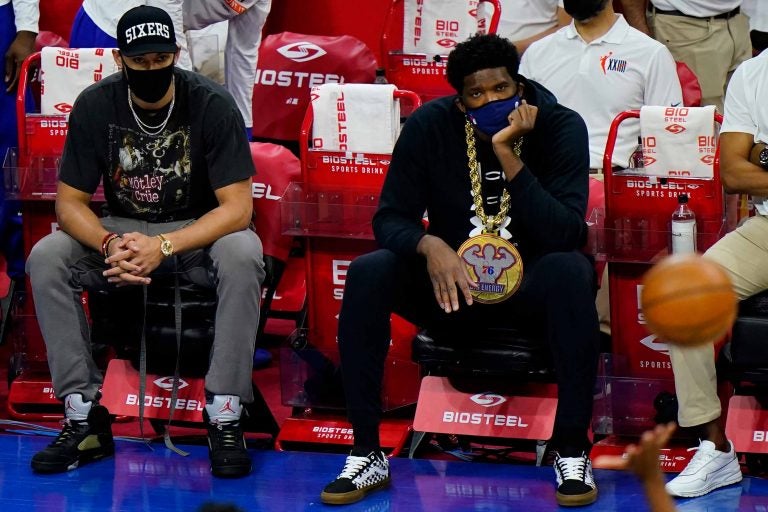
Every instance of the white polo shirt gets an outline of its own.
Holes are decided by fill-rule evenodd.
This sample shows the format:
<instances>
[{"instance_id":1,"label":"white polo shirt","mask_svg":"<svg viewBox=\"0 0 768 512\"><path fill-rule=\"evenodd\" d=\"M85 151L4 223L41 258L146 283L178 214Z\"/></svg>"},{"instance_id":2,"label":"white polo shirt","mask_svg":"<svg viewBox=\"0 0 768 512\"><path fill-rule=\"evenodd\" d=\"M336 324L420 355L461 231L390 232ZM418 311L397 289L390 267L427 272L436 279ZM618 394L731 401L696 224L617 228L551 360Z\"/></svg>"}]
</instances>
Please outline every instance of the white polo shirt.
<instances>
[{"instance_id":1,"label":"white polo shirt","mask_svg":"<svg viewBox=\"0 0 768 512\"><path fill-rule=\"evenodd\" d=\"M39 13L38 0L15 0L12 6L14 13L16 32L27 31L37 33L38 29ZM7 5L12 0L0 0L0 6Z\"/></svg>"},{"instance_id":2,"label":"white polo shirt","mask_svg":"<svg viewBox=\"0 0 768 512\"><path fill-rule=\"evenodd\" d=\"M517 41L531 37L547 30L557 25L557 9L562 0L500 0L501 8L501 14L497 34L513 41ZM483 15L488 4L484 2L479 4L478 9L479 15ZM492 10L488 7L488 11Z\"/></svg>"},{"instance_id":3,"label":"white polo shirt","mask_svg":"<svg viewBox=\"0 0 768 512\"><path fill-rule=\"evenodd\" d=\"M617 114L628 109L638 109L644 105L682 105L682 93L673 57L664 45L629 26L623 16L617 14L615 23L607 33L588 44L579 35L573 22L568 26L532 44L523 55L520 68L520 74L545 86L557 97L559 103L574 110L584 118L589 132L590 168L601 168L610 124ZM626 168L640 133L639 120L631 119L621 123L613 156L613 165Z\"/></svg>"},{"instance_id":4,"label":"white polo shirt","mask_svg":"<svg viewBox=\"0 0 768 512\"><path fill-rule=\"evenodd\" d=\"M768 142L768 113L763 100L768 94L768 52L764 51L757 56L742 63L734 72L727 88L724 104L724 115L720 133L736 132L752 134L755 142ZM765 215L766 210L765 197L753 197L754 201L760 214Z\"/></svg>"},{"instance_id":5,"label":"white polo shirt","mask_svg":"<svg viewBox=\"0 0 768 512\"><path fill-rule=\"evenodd\" d=\"M768 142L768 110L765 106L764 98L768 97L768 52L762 52L761 54L744 62L735 70L727 88L724 105L724 117L720 132L738 132L752 134L755 142Z\"/></svg>"},{"instance_id":6,"label":"white polo shirt","mask_svg":"<svg viewBox=\"0 0 768 512\"><path fill-rule=\"evenodd\" d=\"M741 5L742 0L652 0L652 4L658 9L667 11L676 10L693 17L708 17L730 12Z\"/></svg>"},{"instance_id":7,"label":"white polo shirt","mask_svg":"<svg viewBox=\"0 0 768 512\"><path fill-rule=\"evenodd\" d=\"M751 30L755 30L763 32L768 32L768 1L764 0L743 0L742 10L750 19L750 26Z\"/></svg>"}]
</instances>

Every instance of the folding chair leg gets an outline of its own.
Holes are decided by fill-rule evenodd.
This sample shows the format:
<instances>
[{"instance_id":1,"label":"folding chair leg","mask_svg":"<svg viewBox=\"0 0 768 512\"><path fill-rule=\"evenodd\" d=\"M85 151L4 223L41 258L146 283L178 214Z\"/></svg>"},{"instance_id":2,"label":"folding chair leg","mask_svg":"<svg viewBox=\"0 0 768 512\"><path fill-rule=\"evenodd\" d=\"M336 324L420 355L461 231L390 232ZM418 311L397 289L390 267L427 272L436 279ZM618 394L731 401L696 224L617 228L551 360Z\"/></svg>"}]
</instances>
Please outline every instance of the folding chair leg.
<instances>
[{"instance_id":1,"label":"folding chair leg","mask_svg":"<svg viewBox=\"0 0 768 512\"><path fill-rule=\"evenodd\" d=\"M414 456L417 449L419 445L427 434L426 432L414 431L413 434L412 439L409 450L409 457L411 460Z\"/></svg>"}]
</instances>

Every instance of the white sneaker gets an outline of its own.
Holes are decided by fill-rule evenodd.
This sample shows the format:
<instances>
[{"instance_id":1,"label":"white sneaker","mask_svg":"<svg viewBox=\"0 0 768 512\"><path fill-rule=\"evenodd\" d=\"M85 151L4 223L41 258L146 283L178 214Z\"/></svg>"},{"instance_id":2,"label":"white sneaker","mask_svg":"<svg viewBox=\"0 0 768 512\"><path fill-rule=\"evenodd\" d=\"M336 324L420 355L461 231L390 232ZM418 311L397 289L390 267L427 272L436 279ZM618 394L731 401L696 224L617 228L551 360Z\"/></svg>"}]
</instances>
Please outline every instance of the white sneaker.
<instances>
[{"instance_id":1,"label":"white sneaker","mask_svg":"<svg viewBox=\"0 0 768 512\"><path fill-rule=\"evenodd\" d=\"M701 496L721 487L737 483L742 480L742 474L733 445L729 440L730 450L727 452L722 452L715 449L715 445L711 441L705 440L700 443L699 448L692 448L688 451L696 449L696 453L683 471L676 477L666 484L666 489L669 494L679 497L694 497Z\"/></svg>"}]
</instances>

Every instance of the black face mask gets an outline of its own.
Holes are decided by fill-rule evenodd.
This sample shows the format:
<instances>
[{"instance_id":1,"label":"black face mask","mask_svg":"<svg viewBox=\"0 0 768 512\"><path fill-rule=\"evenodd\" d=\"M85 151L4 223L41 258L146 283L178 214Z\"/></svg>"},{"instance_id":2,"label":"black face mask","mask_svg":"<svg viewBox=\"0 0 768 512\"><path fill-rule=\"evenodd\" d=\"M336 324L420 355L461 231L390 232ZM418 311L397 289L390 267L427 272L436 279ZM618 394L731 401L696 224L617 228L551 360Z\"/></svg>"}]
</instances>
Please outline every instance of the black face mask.
<instances>
[{"instance_id":1,"label":"black face mask","mask_svg":"<svg viewBox=\"0 0 768 512\"><path fill-rule=\"evenodd\" d=\"M564 10L577 21L584 21L594 17L605 8L608 0L564 0Z\"/></svg>"},{"instance_id":2,"label":"black face mask","mask_svg":"<svg viewBox=\"0 0 768 512\"><path fill-rule=\"evenodd\" d=\"M137 98L149 103L154 103L160 100L166 93L173 79L174 64L162 68L147 70L140 70L132 69L123 63L123 69L131 91Z\"/></svg>"}]
</instances>

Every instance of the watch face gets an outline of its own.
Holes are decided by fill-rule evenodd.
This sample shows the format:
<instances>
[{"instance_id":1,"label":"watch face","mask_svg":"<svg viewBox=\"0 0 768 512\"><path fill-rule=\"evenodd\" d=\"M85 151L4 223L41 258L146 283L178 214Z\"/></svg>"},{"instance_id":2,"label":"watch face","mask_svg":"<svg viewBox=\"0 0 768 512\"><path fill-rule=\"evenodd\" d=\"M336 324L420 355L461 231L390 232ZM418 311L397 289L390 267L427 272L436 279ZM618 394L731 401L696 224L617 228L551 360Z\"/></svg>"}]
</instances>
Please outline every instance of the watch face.
<instances>
[{"instance_id":1,"label":"watch face","mask_svg":"<svg viewBox=\"0 0 768 512\"><path fill-rule=\"evenodd\" d=\"M169 240L165 240L161 242L161 251L165 256L169 256L172 254L173 248L172 244Z\"/></svg>"},{"instance_id":2,"label":"watch face","mask_svg":"<svg viewBox=\"0 0 768 512\"><path fill-rule=\"evenodd\" d=\"M760 152L758 156L758 163L763 167L768 169L768 147L764 147Z\"/></svg>"}]
</instances>

